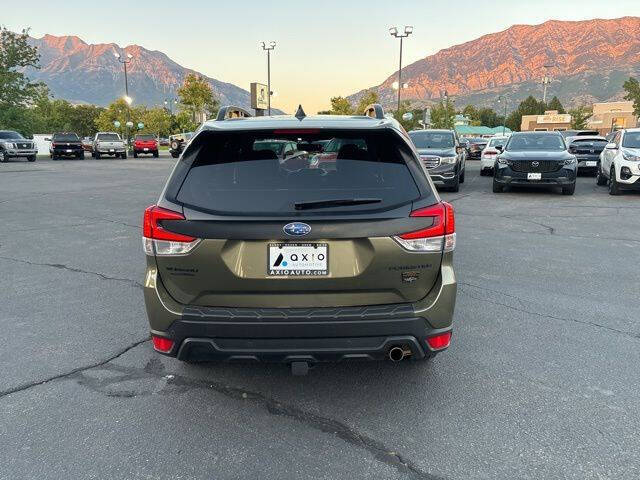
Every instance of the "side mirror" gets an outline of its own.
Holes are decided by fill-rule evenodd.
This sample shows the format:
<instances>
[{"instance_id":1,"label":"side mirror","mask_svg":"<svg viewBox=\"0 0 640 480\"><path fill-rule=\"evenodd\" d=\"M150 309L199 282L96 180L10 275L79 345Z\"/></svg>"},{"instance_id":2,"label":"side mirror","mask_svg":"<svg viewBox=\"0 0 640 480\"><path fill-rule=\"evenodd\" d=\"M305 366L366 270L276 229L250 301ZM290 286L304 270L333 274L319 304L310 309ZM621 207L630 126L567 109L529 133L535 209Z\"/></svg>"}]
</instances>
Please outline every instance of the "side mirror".
<instances>
[{"instance_id":1,"label":"side mirror","mask_svg":"<svg viewBox=\"0 0 640 480\"><path fill-rule=\"evenodd\" d=\"M616 143L612 142L606 145L606 149L613 150L617 150L618 147L617 147Z\"/></svg>"},{"instance_id":2,"label":"side mirror","mask_svg":"<svg viewBox=\"0 0 640 480\"><path fill-rule=\"evenodd\" d=\"M504 150L504 146L500 145L496 145L494 148L499 152L503 152Z\"/></svg>"}]
</instances>

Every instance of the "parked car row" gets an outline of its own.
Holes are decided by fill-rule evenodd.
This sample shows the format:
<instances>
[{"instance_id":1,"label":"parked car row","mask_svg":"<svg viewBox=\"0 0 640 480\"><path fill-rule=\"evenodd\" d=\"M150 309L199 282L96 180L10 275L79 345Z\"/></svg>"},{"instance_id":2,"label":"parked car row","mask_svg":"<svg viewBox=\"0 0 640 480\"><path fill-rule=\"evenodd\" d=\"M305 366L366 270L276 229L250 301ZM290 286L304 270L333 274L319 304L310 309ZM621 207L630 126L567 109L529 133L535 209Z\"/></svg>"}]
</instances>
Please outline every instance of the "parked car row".
<instances>
[{"instance_id":1,"label":"parked car row","mask_svg":"<svg viewBox=\"0 0 640 480\"><path fill-rule=\"evenodd\" d=\"M493 175L493 193L502 192L505 188L515 186L530 186L559 187L564 195L574 195L578 172L595 174L598 186L608 185L610 194L615 195L626 189L640 189L640 128L617 131L609 140L593 131L549 132L519 132L506 136L497 136L487 139L481 139L485 142L480 154L480 176ZM419 130L408 132L433 183L458 191L459 184L464 182L465 158L458 146L461 142L453 130ZM467 158L476 158L477 145L484 144L477 139L469 139L473 153Z\"/></svg>"}]
</instances>

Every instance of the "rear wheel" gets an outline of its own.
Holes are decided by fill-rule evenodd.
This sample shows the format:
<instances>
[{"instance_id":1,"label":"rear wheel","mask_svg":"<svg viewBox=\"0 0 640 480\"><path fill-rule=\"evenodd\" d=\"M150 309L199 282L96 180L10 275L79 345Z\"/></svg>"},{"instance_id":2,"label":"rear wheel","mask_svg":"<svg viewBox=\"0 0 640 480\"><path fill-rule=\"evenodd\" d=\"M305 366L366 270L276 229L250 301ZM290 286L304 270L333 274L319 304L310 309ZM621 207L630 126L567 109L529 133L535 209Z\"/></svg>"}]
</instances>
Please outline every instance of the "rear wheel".
<instances>
[{"instance_id":1,"label":"rear wheel","mask_svg":"<svg viewBox=\"0 0 640 480\"><path fill-rule=\"evenodd\" d=\"M619 185L617 181L615 172L615 168L612 166L610 173L609 184L609 194L612 195L617 195L621 194Z\"/></svg>"},{"instance_id":2,"label":"rear wheel","mask_svg":"<svg viewBox=\"0 0 640 480\"><path fill-rule=\"evenodd\" d=\"M573 195L575 191L575 187L576 185L574 182L572 185L568 186L563 186L562 189L562 194L565 195Z\"/></svg>"},{"instance_id":3,"label":"rear wheel","mask_svg":"<svg viewBox=\"0 0 640 480\"><path fill-rule=\"evenodd\" d=\"M136 158L138 158L138 155L136 151L133 152L133 157Z\"/></svg>"},{"instance_id":4,"label":"rear wheel","mask_svg":"<svg viewBox=\"0 0 640 480\"><path fill-rule=\"evenodd\" d=\"M153 157L158 158L159 156L159 151L157 150L153 152Z\"/></svg>"},{"instance_id":5,"label":"rear wheel","mask_svg":"<svg viewBox=\"0 0 640 480\"><path fill-rule=\"evenodd\" d=\"M127 159L127 153L125 152L121 154L120 157L121 158L123 159Z\"/></svg>"},{"instance_id":6,"label":"rear wheel","mask_svg":"<svg viewBox=\"0 0 640 480\"><path fill-rule=\"evenodd\" d=\"M76 158L79 159L84 159L84 152L80 152L76 153Z\"/></svg>"},{"instance_id":7,"label":"rear wheel","mask_svg":"<svg viewBox=\"0 0 640 480\"><path fill-rule=\"evenodd\" d=\"M492 188L493 193L502 193L503 191L503 186L496 182L494 178Z\"/></svg>"},{"instance_id":8,"label":"rear wheel","mask_svg":"<svg viewBox=\"0 0 640 480\"><path fill-rule=\"evenodd\" d=\"M100 159L101 158L101 154L99 152L95 152L95 157L96 159Z\"/></svg>"},{"instance_id":9,"label":"rear wheel","mask_svg":"<svg viewBox=\"0 0 640 480\"><path fill-rule=\"evenodd\" d=\"M596 184L599 186L604 186L607 184L607 180L605 176L602 173L601 166L602 165L598 164L596 176Z\"/></svg>"}]
</instances>

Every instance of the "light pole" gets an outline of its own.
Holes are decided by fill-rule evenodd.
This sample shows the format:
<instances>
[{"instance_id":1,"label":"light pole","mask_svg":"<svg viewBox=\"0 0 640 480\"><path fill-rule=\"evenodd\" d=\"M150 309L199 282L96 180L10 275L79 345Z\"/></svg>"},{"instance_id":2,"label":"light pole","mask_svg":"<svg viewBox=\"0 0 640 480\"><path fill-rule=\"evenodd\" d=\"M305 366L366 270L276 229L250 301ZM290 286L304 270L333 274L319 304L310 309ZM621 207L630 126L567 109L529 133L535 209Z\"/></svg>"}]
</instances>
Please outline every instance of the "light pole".
<instances>
[{"instance_id":1,"label":"light pole","mask_svg":"<svg viewBox=\"0 0 640 480\"><path fill-rule=\"evenodd\" d=\"M276 41L271 41L268 47L265 42L261 42L262 49L267 52L267 66L268 86L267 84L268 90L268 114L270 117L271 113L270 101L272 93L270 85L270 52L274 49L276 45Z\"/></svg>"},{"instance_id":2,"label":"light pole","mask_svg":"<svg viewBox=\"0 0 640 480\"><path fill-rule=\"evenodd\" d=\"M398 84L398 91L397 108L398 114L400 111L401 94L402 80L401 76L402 64L402 55L403 39L411 34L413 30L413 26L405 26L404 33L400 33L397 27L393 27L389 29L390 34L394 37L400 39L400 53L399 57Z\"/></svg>"},{"instance_id":3,"label":"light pole","mask_svg":"<svg viewBox=\"0 0 640 480\"><path fill-rule=\"evenodd\" d=\"M498 103L504 102L504 107L503 126L503 137L505 134L505 125L506 121L507 105L507 101L505 97L501 95L501 96L498 97L497 102Z\"/></svg>"},{"instance_id":4,"label":"light pole","mask_svg":"<svg viewBox=\"0 0 640 480\"><path fill-rule=\"evenodd\" d=\"M124 69L125 87L125 95L124 99L127 104L127 127L130 121L130 107L132 100L128 93L128 85L127 66L131 61L133 57L131 54L127 53L124 58L120 53L114 51L114 55L118 61L123 65ZM127 128L127 145L129 148L130 141L129 128Z\"/></svg>"}]
</instances>

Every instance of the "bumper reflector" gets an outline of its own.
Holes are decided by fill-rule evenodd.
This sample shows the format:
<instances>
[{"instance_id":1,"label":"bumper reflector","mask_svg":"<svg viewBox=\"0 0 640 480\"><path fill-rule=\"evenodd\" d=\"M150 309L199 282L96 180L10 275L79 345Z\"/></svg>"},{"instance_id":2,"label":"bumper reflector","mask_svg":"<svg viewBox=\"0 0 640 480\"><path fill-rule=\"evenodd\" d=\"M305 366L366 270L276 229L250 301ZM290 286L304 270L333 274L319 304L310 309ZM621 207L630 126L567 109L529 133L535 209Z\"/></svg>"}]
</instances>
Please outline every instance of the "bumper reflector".
<instances>
[{"instance_id":1,"label":"bumper reflector","mask_svg":"<svg viewBox=\"0 0 640 480\"><path fill-rule=\"evenodd\" d=\"M163 353L167 353L171 351L175 342L171 339L165 338L164 337L152 336L152 340L153 346L155 350Z\"/></svg>"},{"instance_id":2,"label":"bumper reflector","mask_svg":"<svg viewBox=\"0 0 640 480\"><path fill-rule=\"evenodd\" d=\"M451 332L447 332L442 334L426 338L427 343L432 350L440 350L446 348L450 345L451 336Z\"/></svg>"}]
</instances>

